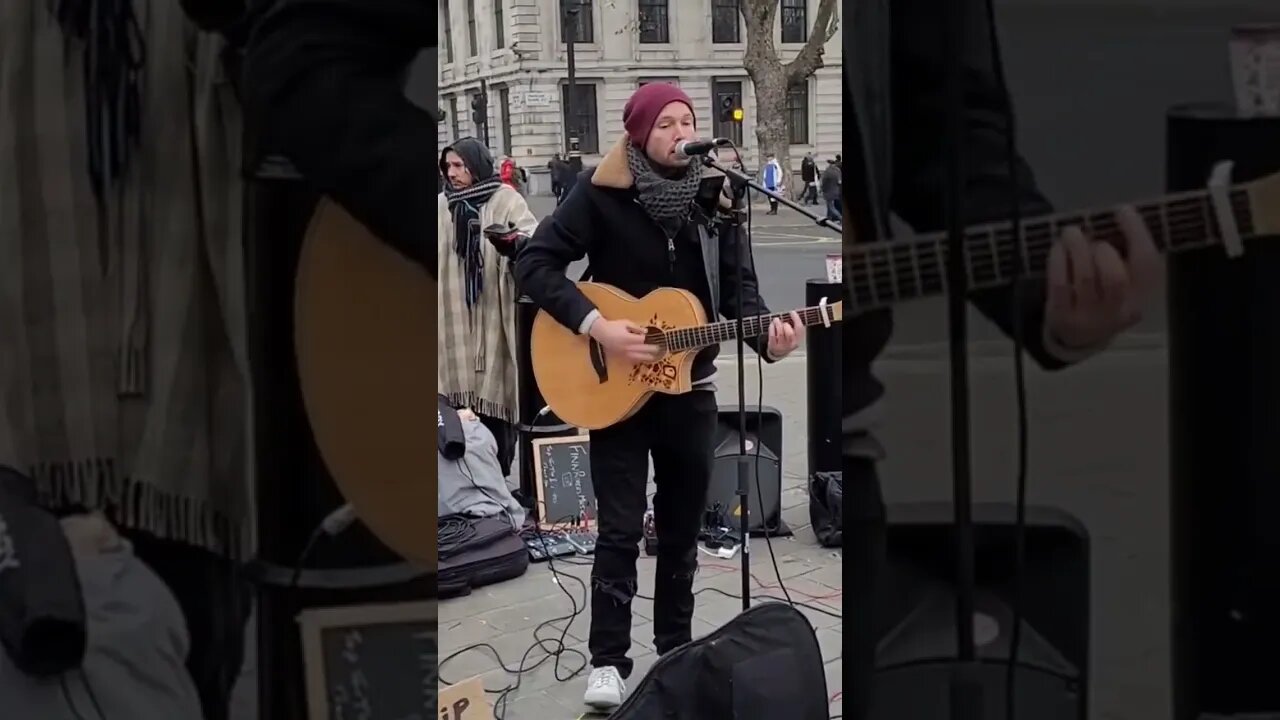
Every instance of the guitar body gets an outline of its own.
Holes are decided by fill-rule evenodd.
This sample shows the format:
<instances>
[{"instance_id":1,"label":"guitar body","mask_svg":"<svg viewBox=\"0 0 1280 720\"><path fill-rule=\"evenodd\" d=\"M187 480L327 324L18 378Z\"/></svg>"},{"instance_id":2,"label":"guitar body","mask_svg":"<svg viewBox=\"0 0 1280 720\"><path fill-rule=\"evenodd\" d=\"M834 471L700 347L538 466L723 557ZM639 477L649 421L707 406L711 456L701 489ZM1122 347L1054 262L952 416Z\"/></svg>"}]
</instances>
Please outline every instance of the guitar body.
<instances>
[{"instance_id":1,"label":"guitar body","mask_svg":"<svg viewBox=\"0 0 1280 720\"><path fill-rule=\"evenodd\" d=\"M680 394L692 390L691 370L697 349L672 353L654 363L637 365L610 355L586 335L576 335L543 311L538 313L533 324L530 346L537 385L546 402L565 423L592 430L605 428L628 418L638 411L653 393ZM688 291L664 287L638 299L610 285L584 282L577 285L600 311L603 317L613 320L628 319L646 329L665 330L702 325L707 322L701 303Z\"/></svg>"},{"instance_id":2,"label":"guitar body","mask_svg":"<svg viewBox=\"0 0 1280 720\"><path fill-rule=\"evenodd\" d=\"M434 573L437 561L436 381L429 372L436 363L436 285L430 274L386 245L336 203L323 198L314 213L299 258L294 301L295 347L302 396L312 432L323 460L338 489L363 522L386 546L410 562ZM296 467L280 467L279 472L298 472Z\"/></svg>"}]
</instances>

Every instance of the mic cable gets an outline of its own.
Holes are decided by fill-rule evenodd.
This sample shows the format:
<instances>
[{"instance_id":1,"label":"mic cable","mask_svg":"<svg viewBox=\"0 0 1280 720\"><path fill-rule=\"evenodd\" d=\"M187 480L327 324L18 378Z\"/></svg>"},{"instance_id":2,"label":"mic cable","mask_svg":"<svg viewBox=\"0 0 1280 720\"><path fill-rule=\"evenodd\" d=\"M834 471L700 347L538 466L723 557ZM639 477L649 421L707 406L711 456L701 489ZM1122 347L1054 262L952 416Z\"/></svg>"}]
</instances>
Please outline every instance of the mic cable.
<instances>
[{"instance_id":1,"label":"mic cable","mask_svg":"<svg viewBox=\"0 0 1280 720\"><path fill-rule=\"evenodd\" d=\"M1017 468L1016 473L1013 575L1012 584L1010 640L1005 679L1005 720L1015 720L1017 666L1021 640L1022 610L1022 585L1025 563L1029 428L1028 424L1024 358L1023 296L1022 271L1025 260L1021 231L1022 218L1015 116L998 35L996 12L993 0L986 0L986 18L991 47L991 61L1000 92L1004 100L1003 116L1006 126L1006 160L1009 177L1010 219L1013 247L1011 308L1014 349L1014 372L1017 438ZM997 267L1001 259L997 255Z\"/></svg>"}]
</instances>

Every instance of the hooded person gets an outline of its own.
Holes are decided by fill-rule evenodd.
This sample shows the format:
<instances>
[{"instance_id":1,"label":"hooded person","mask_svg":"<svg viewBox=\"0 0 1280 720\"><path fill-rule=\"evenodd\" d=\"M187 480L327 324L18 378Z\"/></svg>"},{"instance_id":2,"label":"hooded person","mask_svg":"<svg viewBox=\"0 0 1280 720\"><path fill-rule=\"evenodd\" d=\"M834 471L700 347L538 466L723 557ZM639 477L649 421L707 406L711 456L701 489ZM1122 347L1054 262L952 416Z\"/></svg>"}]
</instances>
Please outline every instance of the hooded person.
<instances>
[{"instance_id":1,"label":"hooded person","mask_svg":"<svg viewBox=\"0 0 1280 720\"><path fill-rule=\"evenodd\" d=\"M569 263L588 257L593 278L639 298L661 287L679 287L699 298L708 319L731 318L740 289L744 314L749 317L770 312L758 294L757 279L745 244L713 232L693 210L703 175L702 166L679 156L677 144L696 136L696 117L689 97L675 85L651 82L635 92L623 108L625 133L594 169L585 171L556 211L544 221L518 254L516 273L521 289L562 326L595 339L606 352L638 365L659 358L659 348L645 344L644 330L630 321L605 317L565 274ZM692 639L693 581L697 563L697 543L711 472L717 409L714 381L717 343L699 352L692 365L693 390L682 394L657 393L634 414L610 427L591 432L590 460L597 503L597 541L591 576L590 672L583 702L601 710L620 705L633 664L630 658L632 601L636 594L638 545L642 537L650 455L657 489L653 504L658 541L653 614L656 652L663 655ZM792 352L803 339L803 326L793 313L789 323L776 319L752 347L772 362ZM742 286L735 285L736 269L741 267Z\"/></svg>"},{"instance_id":2,"label":"hooded person","mask_svg":"<svg viewBox=\"0 0 1280 720\"><path fill-rule=\"evenodd\" d=\"M446 180L438 199L438 246L437 250L439 342L438 347L438 391L456 408L471 408L497 439L499 459L504 475L509 475L515 446L514 425L516 418L517 388L515 317L517 297L511 263L518 243L534 231L538 222L521 195L497 177L491 152L476 138L462 138L441 151L440 170ZM496 226L504 230L498 233L484 232Z\"/></svg>"}]
</instances>

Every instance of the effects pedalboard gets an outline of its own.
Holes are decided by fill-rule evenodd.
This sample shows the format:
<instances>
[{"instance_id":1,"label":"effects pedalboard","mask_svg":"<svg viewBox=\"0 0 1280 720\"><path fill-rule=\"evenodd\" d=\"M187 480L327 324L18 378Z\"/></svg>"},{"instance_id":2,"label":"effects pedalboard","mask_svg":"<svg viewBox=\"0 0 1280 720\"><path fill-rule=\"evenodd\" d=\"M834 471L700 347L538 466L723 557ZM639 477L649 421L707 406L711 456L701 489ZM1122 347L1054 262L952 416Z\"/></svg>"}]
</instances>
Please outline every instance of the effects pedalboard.
<instances>
[{"instance_id":1,"label":"effects pedalboard","mask_svg":"<svg viewBox=\"0 0 1280 720\"><path fill-rule=\"evenodd\" d=\"M525 532L523 538L532 561L539 562L552 558L576 555L589 555L594 552L598 534L585 524L560 529L539 531L530 529Z\"/></svg>"}]
</instances>

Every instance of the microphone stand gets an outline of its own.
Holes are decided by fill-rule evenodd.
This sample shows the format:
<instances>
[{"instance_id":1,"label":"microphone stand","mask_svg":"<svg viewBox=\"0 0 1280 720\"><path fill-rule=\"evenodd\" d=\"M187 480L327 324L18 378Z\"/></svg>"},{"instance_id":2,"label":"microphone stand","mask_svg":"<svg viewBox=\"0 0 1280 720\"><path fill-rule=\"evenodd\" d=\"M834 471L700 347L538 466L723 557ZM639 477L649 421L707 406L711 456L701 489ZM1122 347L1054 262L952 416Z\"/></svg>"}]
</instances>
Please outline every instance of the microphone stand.
<instances>
[{"instance_id":1,"label":"microphone stand","mask_svg":"<svg viewBox=\"0 0 1280 720\"><path fill-rule=\"evenodd\" d=\"M944 53L948 60L946 70L946 130L945 134L947 205L947 298L949 329L954 522L957 595L955 608L957 660L950 679L950 720L980 720L985 716L983 690L975 640L974 623L976 596L975 558L975 531L972 515L972 495L969 394L967 352L967 308L968 280L965 261L964 172L965 125L962 70L966 39L963 4L958 0L945 0L944 4Z\"/></svg>"},{"instance_id":2,"label":"microphone stand","mask_svg":"<svg viewBox=\"0 0 1280 720\"><path fill-rule=\"evenodd\" d=\"M745 191L748 187L813 220L816 225L828 229L833 230L838 234L842 234L842 226L840 222L821 216L754 182L745 174L737 170L723 166L714 160L708 155L700 155L702 165L716 170L724 174L728 178L733 194L735 212L739 212L737 205L743 198Z\"/></svg>"},{"instance_id":3,"label":"microphone stand","mask_svg":"<svg viewBox=\"0 0 1280 720\"><path fill-rule=\"evenodd\" d=\"M833 229L838 233L843 232L840 223L816 215L750 180L745 174L717 163L708 155L701 155L701 163L724 174L728 180L732 199L730 212L717 215L713 209L710 214L722 241L729 237L738 261L734 263L736 285L735 302L738 388L738 418L739 443L737 462L737 495L739 499L739 529L742 547L741 559L742 607L744 612L750 608L750 549L748 524L749 484L745 394L745 329L743 303L743 264L752 254L744 251L744 233L741 229L744 211L741 206L748 186L813 219L819 226ZM717 207L719 197L718 192L712 207Z\"/></svg>"}]
</instances>

